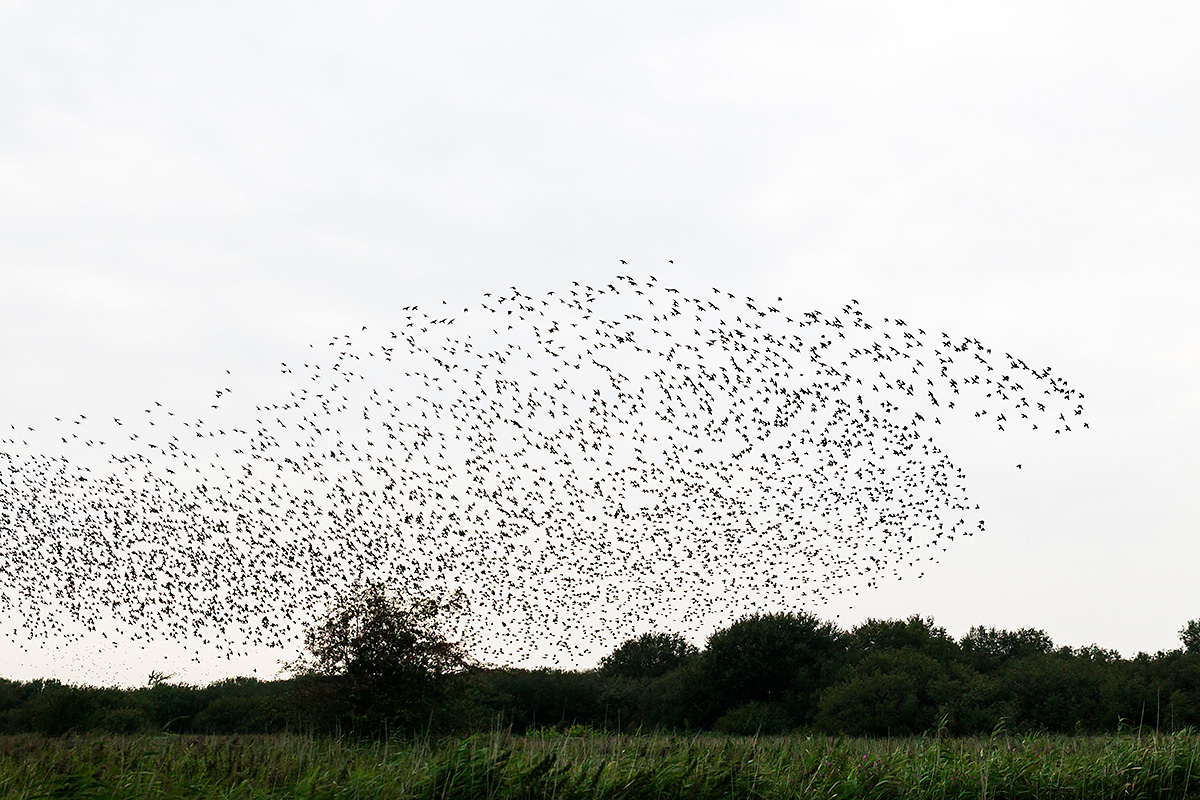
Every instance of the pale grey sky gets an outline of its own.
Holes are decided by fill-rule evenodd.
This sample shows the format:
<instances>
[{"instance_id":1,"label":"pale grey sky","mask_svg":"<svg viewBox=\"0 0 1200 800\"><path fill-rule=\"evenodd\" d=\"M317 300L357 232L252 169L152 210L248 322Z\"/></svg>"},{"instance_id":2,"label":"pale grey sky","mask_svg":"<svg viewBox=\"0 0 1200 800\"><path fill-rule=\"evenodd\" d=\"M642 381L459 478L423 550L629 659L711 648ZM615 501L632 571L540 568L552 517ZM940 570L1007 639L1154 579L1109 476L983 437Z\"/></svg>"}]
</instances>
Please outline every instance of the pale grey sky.
<instances>
[{"instance_id":1,"label":"pale grey sky","mask_svg":"<svg viewBox=\"0 0 1200 800\"><path fill-rule=\"evenodd\" d=\"M335 334L395 323L400 306L475 303L483 292L517 286L527 293L648 273L682 289L783 297L796 309L836 309L853 296L874 313L980 340L1059 373L1084 392L1092 428L1081 437L1020 439L963 424L945 446L971 477L970 492L988 521L987 534L956 544L924 578L885 585L825 614L848 626L864 618L930 615L957 636L976 624L1044 628L1058 644L1113 646L1127 655L1177 646L1177 630L1200 613L1200 515L1194 502L1200 435L1200 267L1200 55L1200 10L1186 3L751 3L505 3L216 3L187 7L143 2L111 6L0 1L0 421L33 428L55 415L121 416L155 398L168 404L210 394L226 372L258 377ZM278 650L236 663L187 664L165 644L148 657L137 645L96 663L94 642L24 652L13 621L0 642L0 675L139 682L153 668L198 681L239 673L274 674Z\"/></svg>"}]
</instances>

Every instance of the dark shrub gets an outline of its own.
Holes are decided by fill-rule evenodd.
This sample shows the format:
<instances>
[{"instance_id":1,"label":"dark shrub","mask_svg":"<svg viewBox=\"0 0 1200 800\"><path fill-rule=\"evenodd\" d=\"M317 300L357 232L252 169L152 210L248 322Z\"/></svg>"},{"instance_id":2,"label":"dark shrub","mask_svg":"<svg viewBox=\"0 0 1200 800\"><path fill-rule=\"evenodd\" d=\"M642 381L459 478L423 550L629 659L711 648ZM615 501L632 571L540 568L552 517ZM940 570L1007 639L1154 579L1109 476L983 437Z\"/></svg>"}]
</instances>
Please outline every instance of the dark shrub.
<instances>
[{"instance_id":1,"label":"dark shrub","mask_svg":"<svg viewBox=\"0 0 1200 800\"><path fill-rule=\"evenodd\" d=\"M742 736L769 735L780 735L788 732L792 727L791 720L786 710L779 704L750 703L727 712L714 723L713 730L720 733Z\"/></svg>"}]
</instances>

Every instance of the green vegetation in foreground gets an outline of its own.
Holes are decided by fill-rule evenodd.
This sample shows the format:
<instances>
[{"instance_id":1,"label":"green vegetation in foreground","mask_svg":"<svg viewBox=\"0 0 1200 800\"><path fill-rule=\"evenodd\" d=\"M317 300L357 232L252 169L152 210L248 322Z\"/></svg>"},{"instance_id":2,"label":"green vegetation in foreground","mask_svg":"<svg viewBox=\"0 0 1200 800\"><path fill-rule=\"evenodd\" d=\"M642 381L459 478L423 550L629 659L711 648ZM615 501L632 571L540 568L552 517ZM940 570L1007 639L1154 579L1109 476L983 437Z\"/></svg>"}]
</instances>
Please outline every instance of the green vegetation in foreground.
<instances>
[{"instance_id":1,"label":"green vegetation in foreground","mask_svg":"<svg viewBox=\"0 0 1200 800\"><path fill-rule=\"evenodd\" d=\"M817 737L606 736L578 727L567 733L515 737L505 733L416 742L365 742L301 736L91 736L53 739L30 735L0 737L0 798L74 797L117 798L741 798L946 798L1023 797L1052 798L1200 798L1200 737L1190 732L1168 735L1064 736L874 739Z\"/></svg>"}]
</instances>

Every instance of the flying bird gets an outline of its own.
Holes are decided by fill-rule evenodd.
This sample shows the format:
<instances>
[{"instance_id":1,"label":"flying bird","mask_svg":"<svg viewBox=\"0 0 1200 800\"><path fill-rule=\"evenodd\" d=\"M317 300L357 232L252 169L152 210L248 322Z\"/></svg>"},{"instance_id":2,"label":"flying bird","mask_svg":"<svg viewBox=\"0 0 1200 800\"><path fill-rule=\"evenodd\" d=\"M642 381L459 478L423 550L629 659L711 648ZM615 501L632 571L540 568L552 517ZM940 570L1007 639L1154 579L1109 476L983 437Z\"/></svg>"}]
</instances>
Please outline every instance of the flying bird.
<instances>
[{"instance_id":1,"label":"flying bird","mask_svg":"<svg viewBox=\"0 0 1200 800\"><path fill-rule=\"evenodd\" d=\"M649 279L620 276L594 287L579 283L541 295L493 290L452 317L405 306L383 334L365 326L312 347L303 363L281 362L276 394L251 401L225 377L210 410L168 409L159 401L107 423L80 415L0 440L0 608L24 619L23 638L79 637L101 630L110 642L164 639L193 643L196 660L243 654L260 647L297 648L303 631L338 594L367 579L401 585L422 594L461 589L471 605L456 631L483 655L504 661L570 660L660 625L698 633L753 611L808 608L929 568L951 541L983 530L962 472L929 434L952 409L1011 426L1083 415L1083 395L1061 378L1007 354L1001 360L976 339L927 334L898 319L868 317L856 299L832 311L789 312L781 296L768 305L715 288L713 301Z\"/></svg>"}]
</instances>

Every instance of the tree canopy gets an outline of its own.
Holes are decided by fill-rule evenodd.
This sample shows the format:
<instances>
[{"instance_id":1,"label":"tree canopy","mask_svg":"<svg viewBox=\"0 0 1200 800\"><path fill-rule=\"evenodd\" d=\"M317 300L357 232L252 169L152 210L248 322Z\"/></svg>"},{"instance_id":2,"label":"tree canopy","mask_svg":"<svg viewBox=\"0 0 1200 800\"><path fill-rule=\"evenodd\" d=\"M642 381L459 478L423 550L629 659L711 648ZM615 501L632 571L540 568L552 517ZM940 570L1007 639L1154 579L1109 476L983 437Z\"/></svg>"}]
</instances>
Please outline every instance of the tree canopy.
<instances>
[{"instance_id":1,"label":"tree canopy","mask_svg":"<svg viewBox=\"0 0 1200 800\"><path fill-rule=\"evenodd\" d=\"M449 676L475 665L463 646L446 638L445 625L454 615L464 612L466 603L461 592L442 598L406 595L381 583L368 582L335 599L321 621L305 633L305 654L286 666L298 676L321 680L310 681L310 686L338 690L334 692L349 707L359 723L369 727L413 724L433 706L442 694Z\"/></svg>"},{"instance_id":2,"label":"tree canopy","mask_svg":"<svg viewBox=\"0 0 1200 800\"><path fill-rule=\"evenodd\" d=\"M1180 637L1186 652L1190 654L1200 654L1200 619L1189 621L1186 625L1180 632Z\"/></svg>"},{"instance_id":3,"label":"tree canopy","mask_svg":"<svg viewBox=\"0 0 1200 800\"><path fill-rule=\"evenodd\" d=\"M601 660L599 667L602 674L635 678L656 678L682 666L699 656L698 649L678 634L662 633L646 633L627 641Z\"/></svg>"}]
</instances>

